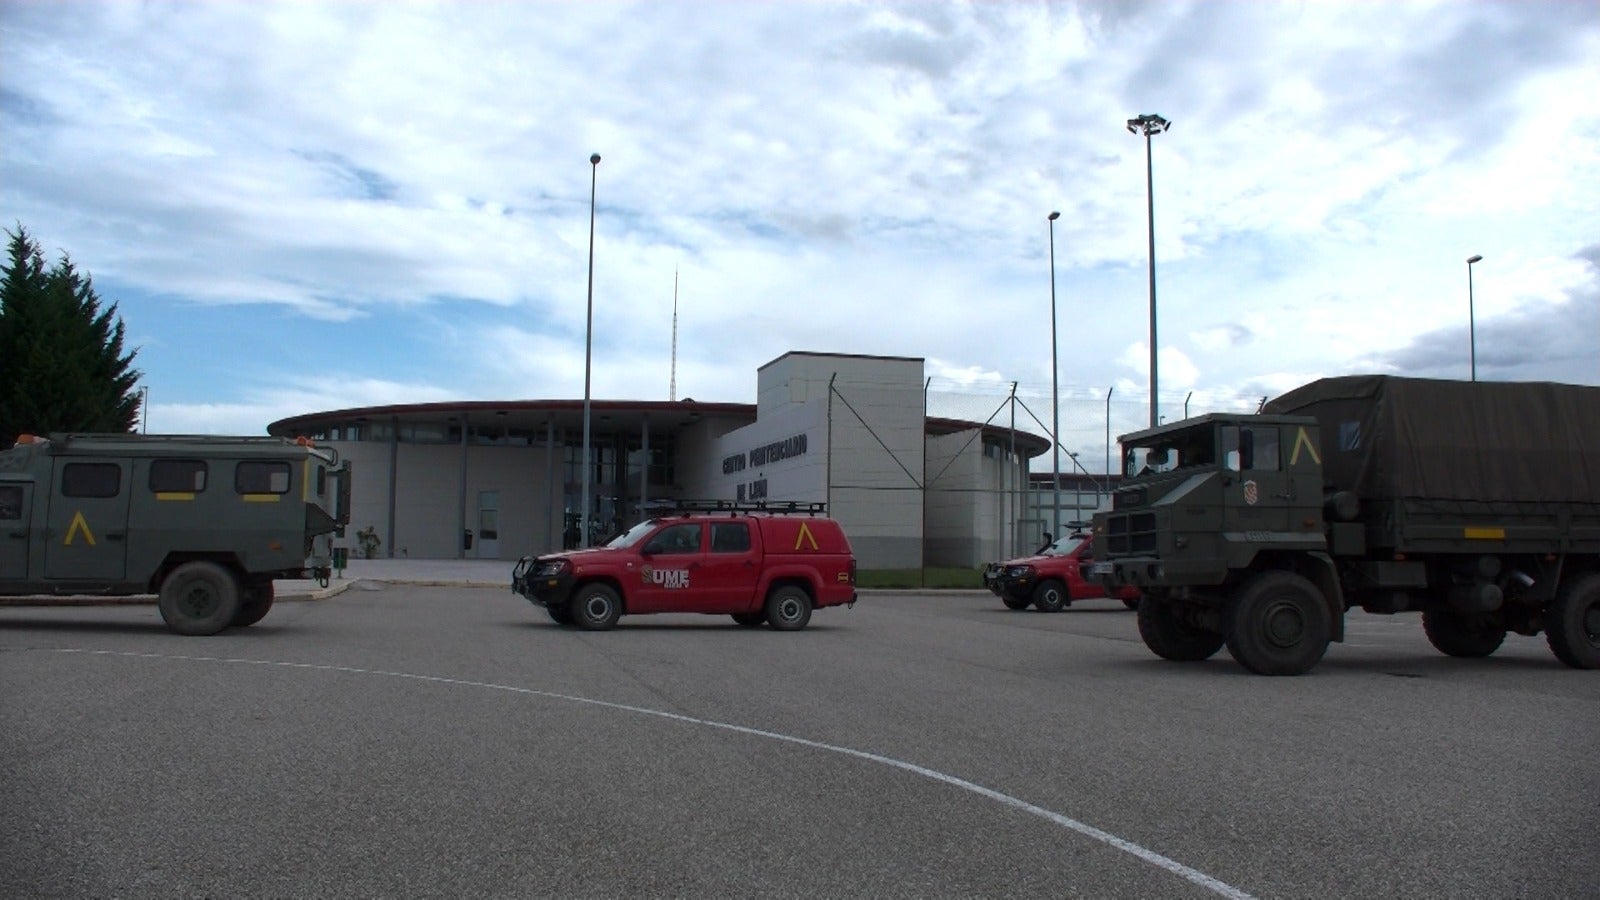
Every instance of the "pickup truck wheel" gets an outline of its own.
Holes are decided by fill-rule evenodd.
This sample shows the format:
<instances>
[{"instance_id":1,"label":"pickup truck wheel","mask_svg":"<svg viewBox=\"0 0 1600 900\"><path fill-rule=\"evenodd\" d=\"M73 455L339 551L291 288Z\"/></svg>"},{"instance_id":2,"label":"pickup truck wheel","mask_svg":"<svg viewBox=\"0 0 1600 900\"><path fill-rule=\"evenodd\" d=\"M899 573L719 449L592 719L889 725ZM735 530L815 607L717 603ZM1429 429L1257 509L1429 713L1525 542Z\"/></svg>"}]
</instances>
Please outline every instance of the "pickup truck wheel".
<instances>
[{"instance_id":1,"label":"pickup truck wheel","mask_svg":"<svg viewBox=\"0 0 1600 900\"><path fill-rule=\"evenodd\" d=\"M1032 602L1037 609L1044 612L1058 612L1070 605L1070 599L1066 585L1061 581L1054 579L1048 579L1037 585L1032 594Z\"/></svg>"},{"instance_id":2,"label":"pickup truck wheel","mask_svg":"<svg viewBox=\"0 0 1600 900\"><path fill-rule=\"evenodd\" d=\"M1299 675L1312 669L1326 652L1331 636L1331 614L1315 586L1302 576L1286 571L1273 571L1257 575L1240 591L1233 605L1226 630L1226 644L1232 657L1250 671L1264 675Z\"/></svg>"},{"instance_id":3,"label":"pickup truck wheel","mask_svg":"<svg viewBox=\"0 0 1600 900\"><path fill-rule=\"evenodd\" d=\"M164 621L172 630L184 635L213 635L229 626L240 611L239 585L233 575L221 566L210 562L196 561L179 565L162 583L158 599L158 609Z\"/></svg>"},{"instance_id":4,"label":"pickup truck wheel","mask_svg":"<svg viewBox=\"0 0 1600 900\"><path fill-rule=\"evenodd\" d=\"M757 627L766 623L766 613L764 610L756 612L734 613L730 615L738 625L746 627Z\"/></svg>"},{"instance_id":5,"label":"pickup truck wheel","mask_svg":"<svg viewBox=\"0 0 1600 900\"><path fill-rule=\"evenodd\" d=\"M1024 610L1034 602L1030 599L1021 599L1013 597L1009 595L1002 595L1001 598L1005 606L1012 610Z\"/></svg>"},{"instance_id":6,"label":"pickup truck wheel","mask_svg":"<svg viewBox=\"0 0 1600 900\"><path fill-rule=\"evenodd\" d=\"M255 624L267 615L274 603L275 589L272 581L247 584L242 590L239 610L230 624L234 627L245 627Z\"/></svg>"},{"instance_id":7,"label":"pickup truck wheel","mask_svg":"<svg viewBox=\"0 0 1600 900\"><path fill-rule=\"evenodd\" d=\"M586 630L608 630L615 625L621 613L620 601L615 591L607 585L597 583L584 586L575 594L570 602L569 614L575 625Z\"/></svg>"},{"instance_id":8,"label":"pickup truck wheel","mask_svg":"<svg viewBox=\"0 0 1600 900\"><path fill-rule=\"evenodd\" d=\"M773 629L783 631L799 630L805 627L809 620L812 610L812 602L810 596L801 588L788 584L775 590L769 596L765 605L765 617Z\"/></svg>"},{"instance_id":9,"label":"pickup truck wheel","mask_svg":"<svg viewBox=\"0 0 1600 900\"><path fill-rule=\"evenodd\" d=\"M559 625L573 625L573 620L570 608L565 605L547 605L545 609L550 618Z\"/></svg>"},{"instance_id":10,"label":"pickup truck wheel","mask_svg":"<svg viewBox=\"0 0 1600 900\"><path fill-rule=\"evenodd\" d=\"M1573 580L1559 590L1556 598L1546 613L1545 624L1547 641L1554 655L1568 666L1579 669L1600 669L1600 574L1590 574Z\"/></svg>"},{"instance_id":11,"label":"pickup truck wheel","mask_svg":"<svg viewBox=\"0 0 1600 900\"><path fill-rule=\"evenodd\" d=\"M1201 629L1189 624L1179 614L1175 606L1146 598L1137 608L1137 622L1139 633L1148 649L1163 659L1184 662L1202 661L1211 657L1223 646L1225 639L1221 633Z\"/></svg>"},{"instance_id":12,"label":"pickup truck wheel","mask_svg":"<svg viewBox=\"0 0 1600 900\"><path fill-rule=\"evenodd\" d=\"M1140 605L1140 598L1123 598L1122 601L1126 608L1133 610L1139 609Z\"/></svg>"},{"instance_id":13,"label":"pickup truck wheel","mask_svg":"<svg viewBox=\"0 0 1600 900\"><path fill-rule=\"evenodd\" d=\"M1422 621L1425 634L1431 644L1442 653L1455 657L1474 658L1489 656L1502 645L1507 633L1505 627L1497 627L1481 615L1464 614L1439 605L1431 605L1423 610Z\"/></svg>"}]
</instances>

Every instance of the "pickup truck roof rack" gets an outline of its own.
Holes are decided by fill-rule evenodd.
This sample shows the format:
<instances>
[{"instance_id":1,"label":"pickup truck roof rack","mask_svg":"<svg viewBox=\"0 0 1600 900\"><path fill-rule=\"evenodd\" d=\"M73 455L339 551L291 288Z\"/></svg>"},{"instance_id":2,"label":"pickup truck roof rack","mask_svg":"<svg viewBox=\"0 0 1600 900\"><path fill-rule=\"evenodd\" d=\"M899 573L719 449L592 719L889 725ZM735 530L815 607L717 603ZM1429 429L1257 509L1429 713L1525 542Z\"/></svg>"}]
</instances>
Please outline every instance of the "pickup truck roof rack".
<instances>
[{"instance_id":1,"label":"pickup truck roof rack","mask_svg":"<svg viewBox=\"0 0 1600 900\"><path fill-rule=\"evenodd\" d=\"M780 501L747 501L743 502L728 500L678 500L663 502L657 514L728 513L758 513L807 515L811 516L826 515L826 502Z\"/></svg>"}]
</instances>

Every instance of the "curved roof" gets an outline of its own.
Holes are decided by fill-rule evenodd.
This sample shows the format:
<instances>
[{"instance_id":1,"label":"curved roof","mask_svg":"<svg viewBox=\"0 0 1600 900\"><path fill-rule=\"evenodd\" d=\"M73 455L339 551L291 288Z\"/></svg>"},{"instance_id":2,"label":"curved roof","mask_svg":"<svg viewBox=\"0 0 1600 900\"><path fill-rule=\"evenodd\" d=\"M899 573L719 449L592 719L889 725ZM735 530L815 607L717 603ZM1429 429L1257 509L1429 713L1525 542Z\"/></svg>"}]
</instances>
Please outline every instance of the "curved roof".
<instances>
[{"instance_id":1,"label":"curved roof","mask_svg":"<svg viewBox=\"0 0 1600 900\"><path fill-rule=\"evenodd\" d=\"M401 424L448 423L463 420L477 424L496 424L523 430L541 430L549 426L559 429L582 429L584 401L559 399L502 401L454 401L347 408L288 417L268 424L267 433L280 437L295 437L353 423L394 422ZM674 401L590 400L591 428L614 431L618 420L647 420L653 430L668 430L686 427L707 418L731 420L739 427L757 422L756 404L699 401L687 399ZM1050 450L1050 438L1011 428L958 419L927 417L924 433L937 436L981 429L984 435L1006 442L1014 439L1018 450L1031 457Z\"/></svg>"}]
</instances>

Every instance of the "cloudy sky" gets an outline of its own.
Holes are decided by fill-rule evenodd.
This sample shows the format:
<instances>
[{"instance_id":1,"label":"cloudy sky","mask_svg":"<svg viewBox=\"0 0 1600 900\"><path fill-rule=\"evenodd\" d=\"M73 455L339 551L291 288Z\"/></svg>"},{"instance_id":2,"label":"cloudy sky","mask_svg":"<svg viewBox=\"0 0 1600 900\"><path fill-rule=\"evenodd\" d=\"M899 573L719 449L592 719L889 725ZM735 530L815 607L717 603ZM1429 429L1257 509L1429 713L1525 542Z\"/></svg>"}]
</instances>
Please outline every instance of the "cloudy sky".
<instances>
[{"instance_id":1,"label":"cloudy sky","mask_svg":"<svg viewBox=\"0 0 1600 900\"><path fill-rule=\"evenodd\" d=\"M102 299L117 303L150 393L149 430L254 434L279 417L356 406L455 399L582 398L592 174L595 179L593 397L665 400L668 396L754 403L756 367L792 349L926 358L933 412L983 420L1016 384L1030 415L1050 419L1052 210L1063 442L1098 461L1103 431L1140 428L1149 419L1146 146L1124 123L1149 112L1174 123L1153 141L1161 415L1239 407L1320 376L1366 371L1467 379L1474 342L1478 378L1600 383L1600 11L1592 2L805 2L121 2L0 0L0 218L91 272Z\"/></svg>"}]
</instances>

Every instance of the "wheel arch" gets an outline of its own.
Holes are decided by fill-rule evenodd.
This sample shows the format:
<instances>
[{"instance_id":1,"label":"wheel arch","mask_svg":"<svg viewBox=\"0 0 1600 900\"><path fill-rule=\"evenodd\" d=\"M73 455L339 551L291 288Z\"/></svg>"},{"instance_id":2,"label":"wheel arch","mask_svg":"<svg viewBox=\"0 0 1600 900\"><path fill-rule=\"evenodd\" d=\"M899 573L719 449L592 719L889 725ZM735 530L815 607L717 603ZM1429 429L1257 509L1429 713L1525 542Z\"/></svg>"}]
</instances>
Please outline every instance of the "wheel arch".
<instances>
[{"instance_id":1,"label":"wheel arch","mask_svg":"<svg viewBox=\"0 0 1600 900\"><path fill-rule=\"evenodd\" d=\"M179 567L187 563L201 561L217 564L230 574L241 589L249 582L243 566L235 553L218 551L206 552L175 551L168 554L150 577L148 584L149 593L158 593L168 577Z\"/></svg>"},{"instance_id":2,"label":"wheel arch","mask_svg":"<svg viewBox=\"0 0 1600 900\"><path fill-rule=\"evenodd\" d=\"M565 600L569 602L585 587L598 583L607 586L617 595L621 614L627 614L629 610L629 595L619 580L615 576L607 574L596 574L583 577L574 582Z\"/></svg>"}]
</instances>

